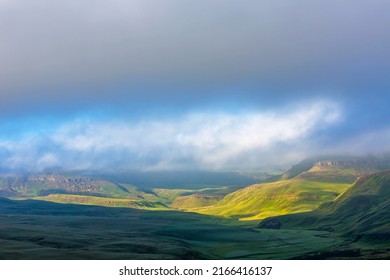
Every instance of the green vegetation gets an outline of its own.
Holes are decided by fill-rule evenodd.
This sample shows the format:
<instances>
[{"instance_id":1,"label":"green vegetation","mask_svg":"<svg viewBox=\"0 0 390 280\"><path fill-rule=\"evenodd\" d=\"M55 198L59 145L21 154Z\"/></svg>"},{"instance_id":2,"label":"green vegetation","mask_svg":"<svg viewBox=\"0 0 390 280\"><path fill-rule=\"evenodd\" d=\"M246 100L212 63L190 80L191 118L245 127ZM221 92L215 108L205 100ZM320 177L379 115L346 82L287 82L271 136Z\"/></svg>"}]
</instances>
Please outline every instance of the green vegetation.
<instances>
[{"instance_id":1,"label":"green vegetation","mask_svg":"<svg viewBox=\"0 0 390 280\"><path fill-rule=\"evenodd\" d=\"M295 229L304 229L325 230L329 232L331 237L341 237L345 238L348 246L342 250L358 250L361 258L389 258L390 252L390 172L387 171L363 177L356 181L351 188L342 195L332 202L322 204L318 209L313 212L289 215L266 219L260 223L261 227L267 228L270 223L277 220L280 224L282 228Z\"/></svg>"},{"instance_id":2,"label":"green vegetation","mask_svg":"<svg viewBox=\"0 0 390 280\"><path fill-rule=\"evenodd\" d=\"M295 227L320 228L359 239L363 237L368 238L370 232L373 233L390 233L390 213L389 209L390 201L390 172L387 171L363 177L356 181L351 188L332 202L322 204L319 208L312 212L292 215L281 216L277 218L286 226L290 228ZM386 234L382 237L390 238ZM263 223L267 223L266 219Z\"/></svg>"},{"instance_id":3,"label":"green vegetation","mask_svg":"<svg viewBox=\"0 0 390 280\"><path fill-rule=\"evenodd\" d=\"M274 216L313 211L324 203L333 201L341 194L348 190L356 179L379 169L386 167L388 163L386 162L353 158L355 159L329 160L316 161L314 160L306 160L294 166L285 173L277 177L277 181L269 180L265 183L257 184L241 189L227 195L221 200L214 205L195 208L196 205L187 208L183 207L179 208L187 210L209 215L217 215L245 220L258 220Z\"/></svg>"},{"instance_id":4,"label":"green vegetation","mask_svg":"<svg viewBox=\"0 0 390 280\"><path fill-rule=\"evenodd\" d=\"M344 241L339 238L329 238L319 231L295 230L283 230L277 231L257 228L257 224L240 222L234 220L173 211L149 211L126 208L61 204L32 200L14 201L0 198L0 222L1 226L0 237L0 259L283 259L294 258L319 250L324 250L340 245Z\"/></svg>"},{"instance_id":5,"label":"green vegetation","mask_svg":"<svg viewBox=\"0 0 390 280\"><path fill-rule=\"evenodd\" d=\"M341 193L348 189L351 184L328 183L312 181L308 181L299 179L293 179L276 182L253 185L235 192L228 195L214 206L195 210L199 213L213 215L220 215L226 217L230 217L237 218L241 220L257 220L272 216L311 211L317 208L322 203L333 200Z\"/></svg>"},{"instance_id":6,"label":"green vegetation","mask_svg":"<svg viewBox=\"0 0 390 280\"><path fill-rule=\"evenodd\" d=\"M0 196L13 198L13 200L0 197L0 244L1 248L0 259L298 259L389 259L390 252L390 171L376 173L387 166L389 162L370 159L342 159L337 160L304 161L281 175L264 182L244 187L220 185L216 186L204 185L190 188L188 183L182 188L138 188L130 184L88 177L57 175L9 176L0 177Z\"/></svg>"},{"instance_id":7,"label":"green vegetation","mask_svg":"<svg viewBox=\"0 0 390 280\"><path fill-rule=\"evenodd\" d=\"M119 184L110 181L80 176L69 176L55 174L51 175L41 175L19 176L6 176L0 177L0 191L4 197L29 197L42 196L52 194L74 194L105 197L124 198L129 198L137 194L137 190L134 186L127 184Z\"/></svg>"},{"instance_id":8,"label":"green vegetation","mask_svg":"<svg viewBox=\"0 0 390 280\"><path fill-rule=\"evenodd\" d=\"M138 200L118 198L96 197L92 196L74 195L55 194L51 194L43 197L35 197L32 199L38 200L55 202L60 203L74 204L89 205L93 205L111 207L125 207L141 209L151 209L149 210L158 209L165 209L167 208L163 203L144 200Z\"/></svg>"},{"instance_id":9,"label":"green vegetation","mask_svg":"<svg viewBox=\"0 0 390 280\"><path fill-rule=\"evenodd\" d=\"M216 204L221 200L223 199L224 195L217 195L219 194L211 195L194 194L187 196L183 196L177 197L171 205L171 207L175 209L179 209L196 212L196 209L203 207L210 206L212 206Z\"/></svg>"}]
</instances>

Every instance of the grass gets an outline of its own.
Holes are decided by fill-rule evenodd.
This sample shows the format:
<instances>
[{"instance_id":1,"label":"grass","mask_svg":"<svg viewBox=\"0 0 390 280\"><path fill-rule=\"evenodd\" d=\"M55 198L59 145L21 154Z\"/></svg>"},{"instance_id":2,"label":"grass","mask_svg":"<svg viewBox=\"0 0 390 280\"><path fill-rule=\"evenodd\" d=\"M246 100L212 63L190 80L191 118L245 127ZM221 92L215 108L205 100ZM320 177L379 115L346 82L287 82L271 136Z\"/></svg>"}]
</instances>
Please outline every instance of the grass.
<instances>
[{"instance_id":1,"label":"grass","mask_svg":"<svg viewBox=\"0 0 390 280\"><path fill-rule=\"evenodd\" d=\"M295 177L291 179L253 185L245 188L236 190L231 187L222 187L187 189L162 189L156 188L146 192L142 191L131 185L110 183L100 190L103 197L98 197L93 194L75 193L56 193L45 196L37 196L33 199L63 203L69 203L115 207L124 207L146 209L177 209L209 215L220 216L245 220L258 220L273 216L313 211L322 203L332 201L340 194L347 190L350 185L351 178L360 173L349 168L319 167L315 166L308 170L307 164L302 164L285 174L295 174L299 171L305 170ZM96 188L104 183L94 178L93 183ZM323 178L330 178L326 183Z\"/></svg>"},{"instance_id":2,"label":"grass","mask_svg":"<svg viewBox=\"0 0 390 280\"><path fill-rule=\"evenodd\" d=\"M325 202L334 200L340 194L346 191L350 186L350 184L340 183L329 183L303 180L298 178L293 179L253 185L229 194L214 206L196 209L192 209L199 213L211 215L220 215L226 217L230 217L237 218L241 220L257 220L266 218L272 216L312 211Z\"/></svg>"},{"instance_id":3,"label":"grass","mask_svg":"<svg viewBox=\"0 0 390 280\"><path fill-rule=\"evenodd\" d=\"M141 209L149 209L153 210L158 209L179 208L180 201L186 204L186 198L191 197L223 197L224 193L229 192L230 188L228 187L221 187L197 189L154 189L149 193L142 192L133 186L131 189L131 195L127 194L124 198L113 197L71 194L51 194L44 196L39 196L16 198L17 199L30 199L62 203L103 206L110 207L123 207ZM208 200L209 204L214 204L216 200ZM204 202L203 206L206 205Z\"/></svg>"},{"instance_id":4,"label":"grass","mask_svg":"<svg viewBox=\"0 0 390 280\"><path fill-rule=\"evenodd\" d=\"M358 180L344 193L332 202L323 204L319 208L312 212L296 214L291 214L274 218L282 225L282 228L295 229L302 229L325 230L329 232L330 236L346 238L348 246L339 252L348 254L348 250L357 254L359 258L382 258L389 259L390 253L390 172L388 171L363 177ZM266 219L260 223L260 227L265 227L271 219ZM327 252L326 256L334 256L331 252ZM320 259L325 256L319 254Z\"/></svg>"},{"instance_id":5,"label":"grass","mask_svg":"<svg viewBox=\"0 0 390 280\"><path fill-rule=\"evenodd\" d=\"M61 186L53 193L50 184L31 189L30 195L44 194L48 190L50 195L39 195L29 199L18 200L0 199L0 258L7 259L338 259L342 258L365 259L389 259L390 252L390 171L359 178L354 184L355 179L373 171L358 161L355 166L310 165L306 163L296 166L277 181L265 182L237 190L231 187L206 187L169 189L153 188L142 191L131 185L110 183L93 179L91 187L83 183L91 181L66 181L66 193L58 193ZM1 181L0 185L13 187L0 189L8 194L19 182ZM282 229L276 230L265 227L269 221L276 221ZM27 195L28 191L19 186L19 194ZM171 208L176 208L197 213L177 211ZM67 182L77 183L74 187Z\"/></svg>"},{"instance_id":6,"label":"grass","mask_svg":"<svg viewBox=\"0 0 390 280\"><path fill-rule=\"evenodd\" d=\"M163 203L150 201L139 199L138 200L121 198L114 198L100 197L76 195L52 194L47 196L41 197L35 197L32 199L37 200L48 201L52 202L72 204L91 205L103 206L110 207L124 207L142 209L166 209L167 207Z\"/></svg>"},{"instance_id":7,"label":"grass","mask_svg":"<svg viewBox=\"0 0 390 280\"><path fill-rule=\"evenodd\" d=\"M0 223L2 227L0 234L0 259L287 259L297 257L318 250L328 249L344 242L339 238L327 238L322 232L302 230L265 230L257 228L257 223L249 222L239 222L235 220L173 211L148 211L136 209L78 205L62 204L31 200L15 201L0 199Z\"/></svg>"}]
</instances>

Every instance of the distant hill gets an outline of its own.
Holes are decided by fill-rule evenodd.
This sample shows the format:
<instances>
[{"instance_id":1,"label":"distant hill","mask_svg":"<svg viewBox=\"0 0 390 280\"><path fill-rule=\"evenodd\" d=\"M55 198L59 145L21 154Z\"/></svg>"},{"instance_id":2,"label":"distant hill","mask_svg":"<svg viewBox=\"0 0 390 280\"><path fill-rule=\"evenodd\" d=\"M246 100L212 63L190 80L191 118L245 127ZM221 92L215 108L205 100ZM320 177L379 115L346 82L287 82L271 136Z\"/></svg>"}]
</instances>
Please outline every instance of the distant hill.
<instances>
[{"instance_id":1,"label":"distant hill","mask_svg":"<svg viewBox=\"0 0 390 280\"><path fill-rule=\"evenodd\" d=\"M131 197L136 195L135 187L128 185L122 185L106 180L80 176L67 176L59 174L53 174L49 175L43 174L38 175L30 175L20 176L16 175L10 176L0 176L0 195L4 197L28 197L43 196L51 194L68 194L87 195L105 197Z\"/></svg>"},{"instance_id":2,"label":"distant hill","mask_svg":"<svg viewBox=\"0 0 390 280\"><path fill-rule=\"evenodd\" d=\"M49 254L55 258L107 258L108 254L113 258L177 258L258 259L262 258L303 259L390 259L390 173L388 160L370 157L362 158L333 157L306 160L294 166L286 172L266 182L260 182L242 188L238 185L194 185L190 188L192 177L188 177L187 185L168 188L141 188L106 177L47 174L19 176L0 176L0 240L3 245L0 258L48 258Z\"/></svg>"},{"instance_id":3,"label":"distant hill","mask_svg":"<svg viewBox=\"0 0 390 280\"><path fill-rule=\"evenodd\" d=\"M54 202L148 209L176 209L209 215L226 217L244 220L259 220L274 216L313 211L325 203L334 201L346 192L358 178L382 171L390 168L390 158L360 157L339 157L314 158L305 160L293 166L283 174L267 179L265 174L261 173L205 172L166 172L143 172L116 175L88 176L61 174L33 174L22 176L0 176L0 196L11 198L29 198ZM267 180L253 185L255 177ZM143 182L143 187L135 186L128 182ZM244 187L240 184L250 182L249 186ZM157 187L168 183L167 188Z\"/></svg>"},{"instance_id":4,"label":"distant hill","mask_svg":"<svg viewBox=\"0 0 390 280\"><path fill-rule=\"evenodd\" d=\"M190 181L184 189L176 188L171 188L163 189L159 188L145 189L122 183L117 183L113 180L84 176L56 174L33 174L31 175L6 175L0 176L0 197L19 199L31 198L35 200L40 200L61 203L92 205L97 205L109 207L122 207L144 209L166 209L179 197L190 195L194 195L195 200L198 198L205 198L199 200L202 206L208 205L205 201L214 204L215 199L207 200L207 196L222 197L233 190L237 189L237 187L225 187L215 186L203 188L196 186L192 189L189 188ZM174 204L172 208L181 209L179 199ZM220 176L219 173L211 182ZM184 200L183 198L184 205L188 205Z\"/></svg>"},{"instance_id":5,"label":"distant hill","mask_svg":"<svg viewBox=\"0 0 390 280\"><path fill-rule=\"evenodd\" d=\"M348 182L352 183L357 177L372 174L390 169L390 157L386 156L379 158L371 156L364 157L342 156L325 156L321 157L317 157L306 159L295 165L294 165L288 170L280 175L274 176L264 180L264 182L272 182L291 179L300 176L301 178L336 182Z\"/></svg>"}]
</instances>

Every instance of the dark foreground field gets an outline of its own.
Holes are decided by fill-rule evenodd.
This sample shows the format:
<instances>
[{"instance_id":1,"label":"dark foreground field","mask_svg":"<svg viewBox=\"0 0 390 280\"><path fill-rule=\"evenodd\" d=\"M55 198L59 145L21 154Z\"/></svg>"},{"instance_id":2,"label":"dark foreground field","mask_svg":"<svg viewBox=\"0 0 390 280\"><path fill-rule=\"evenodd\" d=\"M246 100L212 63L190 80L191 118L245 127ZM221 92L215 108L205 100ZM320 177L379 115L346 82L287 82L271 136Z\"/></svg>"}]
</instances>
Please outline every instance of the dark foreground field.
<instances>
[{"instance_id":1,"label":"dark foreground field","mask_svg":"<svg viewBox=\"0 0 390 280\"><path fill-rule=\"evenodd\" d=\"M238 222L234 220L205 216L197 214L171 211L148 211L132 209L60 204L38 201L16 201L0 198L0 259L279 259L302 258L387 258L388 250L374 249L364 250L364 244L351 244L345 239L333 237L326 232L307 230L284 230L262 229L254 222Z\"/></svg>"}]
</instances>

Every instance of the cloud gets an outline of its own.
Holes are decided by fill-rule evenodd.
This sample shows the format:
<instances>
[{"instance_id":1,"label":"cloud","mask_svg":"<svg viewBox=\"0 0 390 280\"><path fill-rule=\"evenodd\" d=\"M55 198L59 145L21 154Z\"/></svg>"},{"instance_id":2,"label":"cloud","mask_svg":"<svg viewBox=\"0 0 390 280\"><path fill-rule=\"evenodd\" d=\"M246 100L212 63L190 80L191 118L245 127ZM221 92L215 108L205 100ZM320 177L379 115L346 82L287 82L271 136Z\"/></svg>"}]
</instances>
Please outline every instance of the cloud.
<instances>
[{"instance_id":1,"label":"cloud","mask_svg":"<svg viewBox=\"0 0 390 280\"><path fill-rule=\"evenodd\" d=\"M156 103L202 103L216 99L233 97L250 100L279 100L311 96L315 92L325 92L334 96L340 93L349 97L365 94L378 95L377 91L390 90L387 74L390 70L390 36L386 27L390 25L388 13L390 2L385 0L312 1L308 0L254 1L219 0L207 1L169 0L162 2L158 0L67 1L38 0L34 1L14 1L0 1L0 108L1 114L17 112L65 109L67 111L93 105L112 104L116 106L135 103L141 100L147 104Z\"/></svg>"},{"instance_id":2,"label":"cloud","mask_svg":"<svg viewBox=\"0 0 390 280\"><path fill-rule=\"evenodd\" d=\"M390 119L390 78L390 33L389 0L313 1L309 0L249 1L225 0L198 1L186 0L111 0L60 1L50 0L0 0L0 140L0 157L3 168L43 169L56 165L68 169L105 168L119 166L131 168L229 168L257 166L261 162L293 161L320 151L342 151L350 148L372 150L364 136L386 130ZM332 102L310 102L310 100L332 100L342 104L343 122L332 120L330 111L341 112ZM97 118L93 112L89 121L75 119L94 110L108 112ZM303 103L302 107L282 111L293 103ZM378 151L386 148L386 143L377 140Z\"/></svg>"},{"instance_id":3,"label":"cloud","mask_svg":"<svg viewBox=\"0 0 390 280\"><path fill-rule=\"evenodd\" d=\"M153 119L133 121L118 120L90 121L75 120L61 125L50 133L29 135L17 141L8 140L0 142L0 151L3 159L1 163L2 168L40 170L52 167L60 167L66 170L81 170L85 169L96 170L120 170L139 169L143 170L170 169L242 169L263 166L275 161L275 153L279 165L298 153L305 151L295 150L309 139L315 132L323 130L341 121L341 108L337 103L326 101L317 101L293 108L262 112L231 113L217 112L198 112L184 115L180 118L168 119Z\"/></svg>"}]
</instances>

